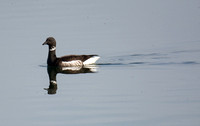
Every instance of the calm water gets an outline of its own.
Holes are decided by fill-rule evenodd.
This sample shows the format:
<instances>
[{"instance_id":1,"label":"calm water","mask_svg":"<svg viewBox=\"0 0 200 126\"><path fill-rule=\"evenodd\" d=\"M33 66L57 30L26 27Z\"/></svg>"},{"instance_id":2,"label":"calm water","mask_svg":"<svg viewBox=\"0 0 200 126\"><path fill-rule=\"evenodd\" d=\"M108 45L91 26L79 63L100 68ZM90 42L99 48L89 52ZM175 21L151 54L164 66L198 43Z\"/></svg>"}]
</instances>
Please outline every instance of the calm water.
<instances>
[{"instance_id":1,"label":"calm water","mask_svg":"<svg viewBox=\"0 0 200 126\"><path fill-rule=\"evenodd\" d=\"M200 2L191 0L171 1L116 1L112 0L106 1L80 1L55 1L51 0L41 1L8 1L0 1L0 24L1 44L0 48L1 64L0 115L0 125L5 126L11 126L15 125L26 126L100 126L131 126L135 125L140 126L189 126L200 126L200 87L199 83L200 73L200 23ZM68 54L98 54L102 57L93 68L85 68L72 73L68 70L63 71L59 69L51 68L47 67L46 63L48 47L41 45L48 36L54 36L57 41L57 55L60 56ZM51 84L49 79L56 79L57 86Z\"/></svg>"}]
</instances>

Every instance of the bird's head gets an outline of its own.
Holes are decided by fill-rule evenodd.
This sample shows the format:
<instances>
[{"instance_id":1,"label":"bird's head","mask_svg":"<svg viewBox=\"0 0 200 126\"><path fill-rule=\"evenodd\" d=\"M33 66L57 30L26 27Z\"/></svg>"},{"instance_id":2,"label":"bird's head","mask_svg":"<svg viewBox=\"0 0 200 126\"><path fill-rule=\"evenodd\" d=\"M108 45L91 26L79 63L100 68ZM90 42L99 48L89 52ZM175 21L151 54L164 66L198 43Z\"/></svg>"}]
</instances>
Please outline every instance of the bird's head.
<instances>
[{"instance_id":1,"label":"bird's head","mask_svg":"<svg viewBox=\"0 0 200 126\"><path fill-rule=\"evenodd\" d=\"M56 40L52 37L48 37L44 43L41 45L47 45L56 47Z\"/></svg>"},{"instance_id":2,"label":"bird's head","mask_svg":"<svg viewBox=\"0 0 200 126\"><path fill-rule=\"evenodd\" d=\"M48 37L44 43L41 45L48 45L50 50L50 51L54 51L56 48L56 40L52 37Z\"/></svg>"}]
</instances>

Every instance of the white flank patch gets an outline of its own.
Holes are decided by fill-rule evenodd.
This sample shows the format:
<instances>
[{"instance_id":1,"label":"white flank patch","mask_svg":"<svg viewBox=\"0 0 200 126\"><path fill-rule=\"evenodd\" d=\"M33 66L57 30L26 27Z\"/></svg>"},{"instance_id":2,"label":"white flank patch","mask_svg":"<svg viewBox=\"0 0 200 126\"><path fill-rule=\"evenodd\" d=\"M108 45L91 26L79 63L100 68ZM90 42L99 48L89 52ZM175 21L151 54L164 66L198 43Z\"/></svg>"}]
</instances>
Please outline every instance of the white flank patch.
<instances>
[{"instance_id":1,"label":"white flank patch","mask_svg":"<svg viewBox=\"0 0 200 126\"><path fill-rule=\"evenodd\" d=\"M83 64L81 60L75 60L71 61L62 61L61 66L68 67L78 66L82 66Z\"/></svg>"},{"instance_id":2,"label":"white flank patch","mask_svg":"<svg viewBox=\"0 0 200 126\"><path fill-rule=\"evenodd\" d=\"M56 47L54 46L49 50L52 51L56 50Z\"/></svg>"},{"instance_id":3,"label":"white flank patch","mask_svg":"<svg viewBox=\"0 0 200 126\"><path fill-rule=\"evenodd\" d=\"M84 65L94 64L100 57L98 56L94 56L90 58L83 62Z\"/></svg>"}]
</instances>

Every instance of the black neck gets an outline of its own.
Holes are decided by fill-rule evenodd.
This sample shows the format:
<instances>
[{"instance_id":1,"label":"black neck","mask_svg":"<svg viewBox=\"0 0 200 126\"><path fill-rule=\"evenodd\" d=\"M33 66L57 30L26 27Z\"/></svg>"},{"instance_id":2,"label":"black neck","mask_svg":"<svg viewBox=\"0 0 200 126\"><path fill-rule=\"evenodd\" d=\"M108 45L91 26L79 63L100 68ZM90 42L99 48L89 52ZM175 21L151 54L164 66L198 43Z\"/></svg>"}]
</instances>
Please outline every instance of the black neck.
<instances>
[{"instance_id":1,"label":"black neck","mask_svg":"<svg viewBox=\"0 0 200 126\"><path fill-rule=\"evenodd\" d=\"M49 48L49 50L47 62L48 65L54 66L56 61L56 57L57 59L56 54L56 50L52 51L51 52Z\"/></svg>"}]
</instances>

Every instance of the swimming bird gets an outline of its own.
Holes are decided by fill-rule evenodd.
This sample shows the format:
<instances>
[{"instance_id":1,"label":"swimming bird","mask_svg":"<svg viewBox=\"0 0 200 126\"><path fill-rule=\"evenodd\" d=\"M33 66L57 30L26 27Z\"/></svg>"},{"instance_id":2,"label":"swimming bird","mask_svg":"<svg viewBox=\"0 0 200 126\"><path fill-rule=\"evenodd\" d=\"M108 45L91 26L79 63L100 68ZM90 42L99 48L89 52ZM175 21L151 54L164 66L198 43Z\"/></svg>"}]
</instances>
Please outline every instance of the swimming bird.
<instances>
[{"instance_id":1,"label":"swimming bird","mask_svg":"<svg viewBox=\"0 0 200 126\"><path fill-rule=\"evenodd\" d=\"M55 66L66 67L70 67L83 66L93 64L100 58L98 55L68 55L60 57L57 57L56 54L56 40L52 37L48 37L44 43L41 45L47 45L49 46L49 50L48 54L47 63L49 66Z\"/></svg>"}]
</instances>

